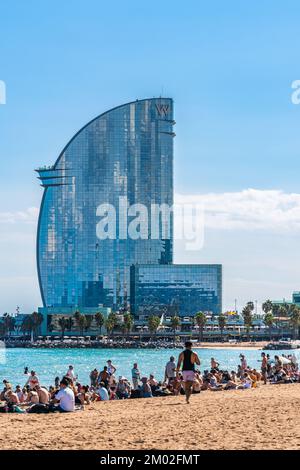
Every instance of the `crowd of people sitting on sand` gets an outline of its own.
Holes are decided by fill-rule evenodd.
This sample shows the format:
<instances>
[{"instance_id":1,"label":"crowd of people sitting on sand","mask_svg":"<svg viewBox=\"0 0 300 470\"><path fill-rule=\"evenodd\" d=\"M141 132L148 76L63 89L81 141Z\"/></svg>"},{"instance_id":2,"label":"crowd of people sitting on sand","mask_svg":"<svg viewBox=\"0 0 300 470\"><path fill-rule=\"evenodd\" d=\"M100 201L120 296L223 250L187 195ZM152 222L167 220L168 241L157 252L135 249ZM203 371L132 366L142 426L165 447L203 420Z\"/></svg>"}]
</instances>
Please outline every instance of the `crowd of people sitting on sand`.
<instances>
[{"instance_id":1,"label":"crowd of people sitting on sand","mask_svg":"<svg viewBox=\"0 0 300 470\"><path fill-rule=\"evenodd\" d=\"M71 412L82 409L91 402L140 398L148 398L160 396L186 395L187 404L191 394L196 394L206 390L215 391L256 388L261 384L286 384L300 381L297 359L294 354L287 356L275 356L273 361L268 353L261 352L260 368L253 368L248 366L245 355L240 354L240 363L235 371L223 370L216 359L212 357L210 370L204 370L203 374L199 369L200 361L197 354L191 350L191 343L187 342L185 350L180 353L177 364L173 355L165 366L164 381L158 381L152 373L149 377L141 374L138 364L134 363L131 372L131 380L123 376L117 377L117 368L110 359L102 370L94 369L90 372L90 385L84 385L80 383L72 365L70 365L66 373L62 378L56 377L53 385L47 387L42 385L34 369L29 373L27 366L24 371L26 382L22 388L19 384L15 387L7 380L3 380L4 387L0 394L0 412L38 413L61 412Z\"/></svg>"}]
</instances>

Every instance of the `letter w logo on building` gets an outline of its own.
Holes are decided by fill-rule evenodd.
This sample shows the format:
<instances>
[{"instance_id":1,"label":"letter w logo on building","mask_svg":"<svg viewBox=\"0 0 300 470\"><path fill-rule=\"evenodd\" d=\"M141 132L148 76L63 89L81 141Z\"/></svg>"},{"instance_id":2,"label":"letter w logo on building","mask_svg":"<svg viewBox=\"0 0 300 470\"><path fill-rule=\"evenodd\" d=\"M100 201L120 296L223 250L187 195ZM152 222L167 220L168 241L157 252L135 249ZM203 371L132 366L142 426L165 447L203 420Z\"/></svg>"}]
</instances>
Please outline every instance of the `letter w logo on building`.
<instances>
[{"instance_id":1,"label":"letter w logo on building","mask_svg":"<svg viewBox=\"0 0 300 470\"><path fill-rule=\"evenodd\" d=\"M163 104L156 104L156 108L159 115L162 116L166 116L168 112L169 108L169 105Z\"/></svg>"}]
</instances>

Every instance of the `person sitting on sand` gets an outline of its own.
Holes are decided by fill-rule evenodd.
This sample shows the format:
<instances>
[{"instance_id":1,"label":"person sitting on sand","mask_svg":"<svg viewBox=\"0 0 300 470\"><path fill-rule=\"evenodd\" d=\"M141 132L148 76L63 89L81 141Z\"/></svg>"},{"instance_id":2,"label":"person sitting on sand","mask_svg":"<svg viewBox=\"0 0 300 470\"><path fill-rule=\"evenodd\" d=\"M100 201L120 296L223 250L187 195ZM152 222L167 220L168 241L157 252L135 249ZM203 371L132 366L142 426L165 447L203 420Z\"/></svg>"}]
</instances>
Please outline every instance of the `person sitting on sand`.
<instances>
[{"instance_id":1,"label":"person sitting on sand","mask_svg":"<svg viewBox=\"0 0 300 470\"><path fill-rule=\"evenodd\" d=\"M120 376L119 379L116 390L116 394L119 400L120 399L126 399L130 397L130 386L128 382L124 376Z\"/></svg>"},{"instance_id":2,"label":"person sitting on sand","mask_svg":"<svg viewBox=\"0 0 300 470\"><path fill-rule=\"evenodd\" d=\"M98 387L97 392L96 392L100 399L100 401L108 401L109 399L109 394L104 382L100 382Z\"/></svg>"},{"instance_id":3,"label":"person sitting on sand","mask_svg":"<svg viewBox=\"0 0 300 470\"><path fill-rule=\"evenodd\" d=\"M222 385L218 383L217 375L216 372L213 372L208 375L209 378L208 389L212 391L218 391L223 390L223 386Z\"/></svg>"},{"instance_id":4,"label":"person sitting on sand","mask_svg":"<svg viewBox=\"0 0 300 470\"><path fill-rule=\"evenodd\" d=\"M238 385L236 376L235 371L234 373L228 374L228 380L224 388L224 390L232 390L236 389Z\"/></svg>"},{"instance_id":5,"label":"person sitting on sand","mask_svg":"<svg viewBox=\"0 0 300 470\"><path fill-rule=\"evenodd\" d=\"M182 376L181 374L178 374L172 381L169 385L169 388L172 393L176 396L179 395L182 388L183 381Z\"/></svg>"},{"instance_id":6,"label":"person sitting on sand","mask_svg":"<svg viewBox=\"0 0 300 470\"><path fill-rule=\"evenodd\" d=\"M154 393L158 388L158 382L155 378L153 374L150 374L148 382L151 388L152 393Z\"/></svg>"},{"instance_id":7,"label":"person sitting on sand","mask_svg":"<svg viewBox=\"0 0 300 470\"><path fill-rule=\"evenodd\" d=\"M75 410L75 398L73 390L69 387L69 382L65 379L67 378L63 378L60 383L60 390L56 393L55 398L53 401L55 403L59 403L57 406L56 404L52 410L52 411L69 412L74 412Z\"/></svg>"},{"instance_id":8,"label":"person sitting on sand","mask_svg":"<svg viewBox=\"0 0 300 470\"><path fill-rule=\"evenodd\" d=\"M39 402L39 398L38 393L34 390L30 390L28 393L27 398L27 402L29 405L38 404Z\"/></svg>"},{"instance_id":9,"label":"person sitting on sand","mask_svg":"<svg viewBox=\"0 0 300 470\"><path fill-rule=\"evenodd\" d=\"M142 384L140 388L141 394L141 398L152 398L152 392L151 387L148 381L148 378L146 377L142 377L141 382L142 380Z\"/></svg>"},{"instance_id":10,"label":"person sitting on sand","mask_svg":"<svg viewBox=\"0 0 300 470\"><path fill-rule=\"evenodd\" d=\"M5 400L5 396L6 392L10 389L12 389L12 386L10 382L5 379L4 378L3 383L4 387L0 394L0 401L4 401Z\"/></svg>"},{"instance_id":11,"label":"person sitting on sand","mask_svg":"<svg viewBox=\"0 0 300 470\"><path fill-rule=\"evenodd\" d=\"M250 389L252 387L252 383L253 383L248 373L245 373L243 378L241 382L241 385L238 386L237 389Z\"/></svg>"},{"instance_id":12,"label":"person sitting on sand","mask_svg":"<svg viewBox=\"0 0 300 470\"><path fill-rule=\"evenodd\" d=\"M10 389L6 392L5 397L8 404L17 404L21 403L19 401L18 395L11 389Z\"/></svg>"},{"instance_id":13,"label":"person sitting on sand","mask_svg":"<svg viewBox=\"0 0 300 470\"><path fill-rule=\"evenodd\" d=\"M199 371L196 371L195 374L195 378L193 383L192 392L193 393L199 393L201 392L201 388L203 384L203 381L201 375Z\"/></svg>"},{"instance_id":14,"label":"person sitting on sand","mask_svg":"<svg viewBox=\"0 0 300 470\"><path fill-rule=\"evenodd\" d=\"M50 399L50 395L47 389L43 387L39 386L41 385L36 385L35 390L37 392L39 399L39 403L44 404L49 404Z\"/></svg>"},{"instance_id":15,"label":"person sitting on sand","mask_svg":"<svg viewBox=\"0 0 300 470\"><path fill-rule=\"evenodd\" d=\"M24 413L25 411L26 410L22 410L19 405L19 400L17 394L11 389L9 389L6 393L6 401L8 409L8 412L15 412Z\"/></svg>"},{"instance_id":16,"label":"person sitting on sand","mask_svg":"<svg viewBox=\"0 0 300 470\"><path fill-rule=\"evenodd\" d=\"M117 387L117 383L109 387L109 400L113 400L117 399L116 391Z\"/></svg>"},{"instance_id":17,"label":"person sitting on sand","mask_svg":"<svg viewBox=\"0 0 300 470\"><path fill-rule=\"evenodd\" d=\"M20 403L22 403L26 402L27 398L27 396L26 389L24 388L22 389L20 385L17 385L16 388L15 392L17 395Z\"/></svg>"},{"instance_id":18,"label":"person sitting on sand","mask_svg":"<svg viewBox=\"0 0 300 470\"><path fill-rule=\"evenodd\" d=\"M86 405L85 404L89 405L90 403L90 398L89 387L87 386L81 386L78 394L78 398L81 405L82 406Z\"/></svg>"},{"instance_id":19,"label":"person sitting on sand","mask_svg":"<svg viewBox=\"0 0 300 470\"><path fill-rule=\"evenodd\" d=\"M211 369L215 370L219 370L219 363L215 360L216 359L212 357L211 360Z\"/></svg>"}]
</instances>

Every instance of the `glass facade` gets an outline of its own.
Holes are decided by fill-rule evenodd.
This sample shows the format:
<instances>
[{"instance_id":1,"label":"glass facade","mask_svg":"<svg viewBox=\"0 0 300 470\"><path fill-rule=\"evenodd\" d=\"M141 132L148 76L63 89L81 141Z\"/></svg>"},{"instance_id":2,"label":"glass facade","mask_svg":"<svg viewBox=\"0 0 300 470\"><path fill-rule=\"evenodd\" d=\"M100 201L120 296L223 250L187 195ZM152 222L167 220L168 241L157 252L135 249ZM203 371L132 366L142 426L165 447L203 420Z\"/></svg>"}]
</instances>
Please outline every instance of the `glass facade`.
<instances>
[{"instance_id":1,"label":"glass facade","mask_svg":"<svg viewBox=\"0 0 300 470\"><path fill-rule=\"evenodd\" d=\"M215 264L209 265L204 264L202 265L143 265L131 266L131 309L135 316L148 316L154 314L160 315L163 313L167 315L193 316L199 311L207 312L219 315L222 311L222 265Z\"/></svg>"},{"instance_id":2,"label":"glass facade","mask_svg":"<svg viewBox=\"0 0 300 470\"><path fill-rule=\"evenodd\" d=\"M37 242L37 259L40 288L44 307L68 306L91 307L101 305L119 309L129 300L130 286L130 265L138 263L163 264L172 263L172 223L170 237L151 239L151 226L148 226L148 239L133 239L121 237L119 232L124 229L118 210L120 197L126 197L129 205L142 204L150 210L151 204L173 204L173 100L165 98L155 98L137 101L117 107L97 117L78 132L65 147L53 167L37 169L44 191L39 218ZM100 204L110 204L116 208L116 239L98 239L96 229L99 219L97 209Z\"/></svg>"}]
</instances>

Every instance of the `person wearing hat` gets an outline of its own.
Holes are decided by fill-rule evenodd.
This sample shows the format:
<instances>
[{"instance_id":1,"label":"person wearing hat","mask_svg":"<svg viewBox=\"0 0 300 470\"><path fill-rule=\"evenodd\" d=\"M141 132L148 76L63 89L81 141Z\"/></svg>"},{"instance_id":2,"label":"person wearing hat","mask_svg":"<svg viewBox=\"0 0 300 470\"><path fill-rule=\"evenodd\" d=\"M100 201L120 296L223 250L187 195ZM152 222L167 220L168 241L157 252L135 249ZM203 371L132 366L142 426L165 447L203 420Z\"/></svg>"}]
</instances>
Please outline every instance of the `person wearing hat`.
<instances>
[{"instance_id":1,"label":"person wearing hat","mask_svg":"<svg viewBox=\"0 0 300 470\"><path fill-rule=\"evenodd\" d=\"M124 376L120 376L119 379L116 390L116 394L119 400L120 399L126 399L130 397L131 390L128 382Z\"/></svg>"},{"instance_id":2,"label":"person wearing hat","mask_svg":"<svg viewBox=\"0 0 300 470\"><path fill-rule=\"evenodd\" d=\"M192 342L188 341L185 344L185 351L181 352L178 359L177 368L177 375L179 372L182 365L182 374L185 387L186 402L189 404L189 400L192 393L192 390L195 377L195 364L200 365L200 361L198 355L192 349Z\"/></svg>"}]
</instances>

